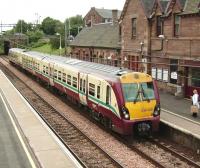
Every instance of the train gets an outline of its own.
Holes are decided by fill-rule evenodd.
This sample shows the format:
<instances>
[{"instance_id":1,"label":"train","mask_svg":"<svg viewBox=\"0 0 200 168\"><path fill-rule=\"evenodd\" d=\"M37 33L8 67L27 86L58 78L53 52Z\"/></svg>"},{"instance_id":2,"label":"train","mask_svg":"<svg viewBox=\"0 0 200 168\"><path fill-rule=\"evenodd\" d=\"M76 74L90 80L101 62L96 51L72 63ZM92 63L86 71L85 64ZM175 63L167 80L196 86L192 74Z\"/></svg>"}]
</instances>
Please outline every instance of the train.
<instances>
[{"instance_id":1,"label":"train","mask_svg":"<svg viewBox=\"0 0 200 168\"><path fill-rule=\"evenodd\" d=\"M109 129L121 135L150 134L155 133L159 131L160 115L160 101L158 89L156 82L150 75L140 72L136 72L123 68L75 59L74 58L45 54L33 51L27 51L23 49L15 48L11 48L9 51L9 62L27 71L33 75L39 80L41 80L65 95L70 98L79 105L86 108L90 111L90 115Z\"/></svg>"}]
</instances>

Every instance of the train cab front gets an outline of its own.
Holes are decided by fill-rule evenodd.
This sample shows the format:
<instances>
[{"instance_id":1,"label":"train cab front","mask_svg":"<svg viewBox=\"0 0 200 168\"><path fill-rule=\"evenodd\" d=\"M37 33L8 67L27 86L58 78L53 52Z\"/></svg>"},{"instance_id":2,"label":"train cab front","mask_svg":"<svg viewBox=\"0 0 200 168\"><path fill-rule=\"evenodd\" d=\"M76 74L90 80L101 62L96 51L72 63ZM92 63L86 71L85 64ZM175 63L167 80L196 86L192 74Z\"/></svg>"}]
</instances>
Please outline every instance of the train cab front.
<instances>
[{"instance_id":1,"label":"train cab front","mask_svg":"<svg viewBox=\"0 0 200 168\"><path fill-rule=\"evenodd\" d=\"M121 76L121 83L124 100L124 102L121 108L121 114L123 119L123 123L124 129L125 134L136 134L143 135L150 134L153 132L157 132L159 128L160 114L160 104L157 96L155 95L158 95L156 86L154 84L151 76L147 74L136 72L132 72Z\"/></svg>"}]
</instances>

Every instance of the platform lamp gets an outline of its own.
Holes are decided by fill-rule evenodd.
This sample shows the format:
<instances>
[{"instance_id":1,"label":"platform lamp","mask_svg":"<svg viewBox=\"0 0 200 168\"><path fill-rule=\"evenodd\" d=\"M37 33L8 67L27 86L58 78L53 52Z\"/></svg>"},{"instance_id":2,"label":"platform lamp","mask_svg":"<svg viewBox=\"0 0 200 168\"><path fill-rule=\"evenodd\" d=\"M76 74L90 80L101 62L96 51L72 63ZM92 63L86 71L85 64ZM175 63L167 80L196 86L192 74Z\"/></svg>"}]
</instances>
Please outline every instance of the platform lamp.
<instances>
[{"instance_id":1,"label":"platform lamp","mask_svg":"<svg viewBox=\"0 0 200 168\"><path fill-rule=\"evenodd\" d=\"M59 36L60 42L59 51L59 55L61 55L62 46L61 45L61 34L60 33L56 33L57 36Z\"/></svg>"}]
</instances>

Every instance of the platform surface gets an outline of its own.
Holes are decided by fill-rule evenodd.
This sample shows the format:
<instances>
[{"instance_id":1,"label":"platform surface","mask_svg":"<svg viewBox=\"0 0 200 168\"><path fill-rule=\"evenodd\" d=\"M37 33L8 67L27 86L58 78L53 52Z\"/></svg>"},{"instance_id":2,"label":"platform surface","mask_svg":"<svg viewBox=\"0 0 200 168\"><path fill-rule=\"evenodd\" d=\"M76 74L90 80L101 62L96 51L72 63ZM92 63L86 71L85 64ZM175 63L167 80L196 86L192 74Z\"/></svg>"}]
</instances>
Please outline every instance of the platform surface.
<instances>
[{"instance_id":1,"label":"platform surface","mask_svg":"<svg viewBox=\"0 0 200 168\"><path fill-rule=\"evenodd\" d=\"M13 126L5 106L2 98L0 96L0 167L3 168L11 167L20 168L24 167L25 168L30 168L32 167L24 150L19 139L15 130Z\"/></svg>"},{"instance_id":2,"label":"platform surface","mask_svg":"<svg viewBox=\"0 0 200 168\"><path fill-rule=\"evenodd\" d=\"M161 106L161 121L172 127L181 131L187 134L193 135L195 137L199 139L200 139L200 113L198 113L197 117L193 117L190 111L191 101L192 100L181 98L183 99L178 99L174 96L168 93L162 92L160 92Z\"/></svg>"},{"instance_id":3,"label":"platform surface","mask_svg":"<svg viewBox=\"0 0 200 168\"><path fill-rule=\"evenodd\" d=\"M6 107L11 114L16 124L18 129L21 130L21 135L23 142L27 148L27 155L29 155L28 159L24 155L24 159L20 159L23 156L17 155L19 158L14 157L17 163L17 160L24 160L24 166L20 167L29 167L29 162L33 162L32 163L31 167L38 167L38 165L45 168L72 168L81 167L79 163L76 160L70 153L63 145L53 133L41 119L32 108L14 87L0 69L0 94L4 102ZM18 147L14 147L14 148L10 150L14 150L18 153L23 154L23 150ZM8 151L10 146L7 146L2 143L2 150L10 152ZM12 137L9 141L18 141L18 137ZM6 122L0 124L5 124L4 128L5 126L10 124ZM3 105L0 109L5 109ZM5 120L2 116L0 119ZM0 162L0 166L4 162ZM8 157L10 156L5 156Z\"/></svg>"}]
</instances>

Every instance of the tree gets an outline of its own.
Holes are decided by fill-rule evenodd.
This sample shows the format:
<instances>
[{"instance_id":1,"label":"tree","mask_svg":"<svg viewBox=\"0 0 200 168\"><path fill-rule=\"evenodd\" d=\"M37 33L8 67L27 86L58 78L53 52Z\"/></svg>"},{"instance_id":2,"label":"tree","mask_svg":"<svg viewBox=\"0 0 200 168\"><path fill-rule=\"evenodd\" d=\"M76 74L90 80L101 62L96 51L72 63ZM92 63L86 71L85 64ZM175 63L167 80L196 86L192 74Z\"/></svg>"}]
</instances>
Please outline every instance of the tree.
<instances>
[{"instance_id":1,"label":"tree","mask_svg":"<svg viewBox=\"0 0 200 168\"><path fill-rule=\"evenodd\" d=\"M67 18L65 22L66 22L67 34L68 37L69 35L69 27L70 29L70 35L71 35L75 37L81 29L82 26L83 28L83 19L81 15L76 15L76 16L68 18ZM70 26L69 24L70 22Z\"/></svg>"},{"instance_id":2,"label":"tree","mask_svg":"<svg viewBox=\"0 0 200 168\"><path fill-rule=\"evenodd\" d=\"M45 18L42 22L42 23L41 27L44 33L48 35L54 35L56 32L56 26L58 22L61 22L57 20L55 20L52 18L49 17Z\"/></svg>"},{"instance_id":3,"label":"tree","mask_svg":"<svg viewBox=\"0 0 200 168\"><path fill-rule=\"evenodd\" d=\"M18 33L26 33L28 29L28 24L23 20L18 20L18 21L15 27L15 32Z\"/></svg>"}]
</instances>

